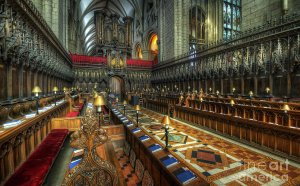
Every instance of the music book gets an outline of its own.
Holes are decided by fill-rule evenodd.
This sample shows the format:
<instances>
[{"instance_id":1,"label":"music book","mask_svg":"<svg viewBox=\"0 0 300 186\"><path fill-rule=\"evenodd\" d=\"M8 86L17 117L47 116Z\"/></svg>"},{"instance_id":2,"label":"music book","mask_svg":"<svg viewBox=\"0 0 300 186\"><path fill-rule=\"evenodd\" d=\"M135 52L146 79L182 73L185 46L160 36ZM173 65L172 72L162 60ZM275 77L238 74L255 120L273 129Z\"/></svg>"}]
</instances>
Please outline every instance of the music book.
<instances>
[{"instance_id":1,"label":"music book","mask_svg":"<svg viewBox=\"0 0 300 186\"><path fill-rule=\"evenodd\" d=\"M73 161L72 160L69 166L70 169L72 169L77 165L79 164L77 163L80 163L82 159L83 158L78 158L80 159L77 159Z\"/></svg>"},{"instance_id":2,"label":"music book","mask_svg":"<svg viewBox=\"0 0 300 186\"><path fill-rule=\"evenodd\" d=\"M185 184L191 181L196 178L196 175L192 172L186 167L182 167L178 169L174 171L173 172L173 173L179 181L183 184Z\"/></svg>"},{"instance_id":3,"label":"music book","mask_svg":"<svg viewBox=\"0 0 300 186\"><path fill-rule=\"evenodd\" d=\"M84 153L84 149L76 149L76 148L73 150L74 156L78 156L83 154Z\"/></svg>"},{"instance_id":4,"label":"music book","mask_svg":"<svg viewBox=\"0 0 300 186\"><path fill-rule=\"evenodd\" d=\"M152 153L156 152L163 149L162 148L159 144L154 144L149 147L148 148Z\"/></svg>"},{"instance_id":5,"label":"music book","mask_svg":"<svg viewBox=\"0 0 300 186\"><path fill-rule=\"evenodd\" d=\"M144 136L140 136L139 138L142 142L150 139L151 138L147 135L142 135Z\"/></svg>"},{"instance_id":6,"label":"music book","mask_svg":"<svg viewBox=\"0 0 300 186\"><path fill-rule=\"evenodd\" d=\"M166 168L168 168L174 165L179 163L179 162L176 158L171 155L167 155L169 156L166 156L160 159L160 160Z\"/></svg>"},{"instance_id":7,"label":"music book","mask_svg":"<svg viewBox=\"0 0 300 186\"><path fill-rule=\"evenodd\" d=\"M20 120L14 120L7 122L3 124L4 129L5 128L8 128L16 126L22 123L22 121Z\"/></svg>"},{"instance_id":8,"label":"music book","mask_svg":"<svg viewBox=\"0 0 300 186\"><path fill-rule=\"evenodd\" d=\"M131 130L133 133L136 133L141 131L141 129L139 128L135 128Z\"/></svg>"},{"instance_id":9,"label":"music book","mask_svg":"<svg viewBox=\"0 0 300 186\"><path fill-rule=\"evenodd\" d=\"M125 125L128 127L133 126L133 123L131 122L129 122Z\"/></svg>"}]
</instances>

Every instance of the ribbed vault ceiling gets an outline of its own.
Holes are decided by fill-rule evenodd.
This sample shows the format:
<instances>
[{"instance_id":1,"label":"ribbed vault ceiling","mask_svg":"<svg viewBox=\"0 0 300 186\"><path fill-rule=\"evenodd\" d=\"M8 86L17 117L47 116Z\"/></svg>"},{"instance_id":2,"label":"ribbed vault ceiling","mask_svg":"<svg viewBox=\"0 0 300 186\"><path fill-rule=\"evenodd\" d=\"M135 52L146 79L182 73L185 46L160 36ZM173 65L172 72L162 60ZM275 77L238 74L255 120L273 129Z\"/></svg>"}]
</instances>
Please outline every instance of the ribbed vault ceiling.
<instances>
[{"instance_id":1,"label":"ribbed vault ceiling","mask_svg":"<svg viewBox=\"0 0 300 186\"><path fill-rule=\"evenodd\" d=\"M80 7L80 23L82 32L81 35L84 41L84 53L89 54L95 46L95 39L96 41L95 35L94 12L97 11L102 11L106 13L107 15L116 14L120 16L120 20L124 17L128 16L134 18L135 15L140 20L141 10L143 0L80 0L79 9Z\"/></svg>"}]
</instances>

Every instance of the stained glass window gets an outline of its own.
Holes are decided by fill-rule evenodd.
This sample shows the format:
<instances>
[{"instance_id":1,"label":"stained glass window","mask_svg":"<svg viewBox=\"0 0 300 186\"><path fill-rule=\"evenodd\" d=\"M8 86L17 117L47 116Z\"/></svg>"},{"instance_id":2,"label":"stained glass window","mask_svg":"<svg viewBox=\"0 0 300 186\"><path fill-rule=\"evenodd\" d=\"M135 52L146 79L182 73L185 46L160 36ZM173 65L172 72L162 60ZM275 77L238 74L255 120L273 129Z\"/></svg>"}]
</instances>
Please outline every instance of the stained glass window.
<instances>
[{"instance_id":1,"label":"stained glass window","mask_svg":"<svg viewBox=\"0 0 300 186\"><path fill-rule=\"evenodd\" d=\"M237 36L237 34L239 34L241 27L241 0L224 0L223 3L223 18L224 26L223 24L224 29L223 32L223 36L224 40L228 40L233 38Z\"/></svg>"}]
</instances>

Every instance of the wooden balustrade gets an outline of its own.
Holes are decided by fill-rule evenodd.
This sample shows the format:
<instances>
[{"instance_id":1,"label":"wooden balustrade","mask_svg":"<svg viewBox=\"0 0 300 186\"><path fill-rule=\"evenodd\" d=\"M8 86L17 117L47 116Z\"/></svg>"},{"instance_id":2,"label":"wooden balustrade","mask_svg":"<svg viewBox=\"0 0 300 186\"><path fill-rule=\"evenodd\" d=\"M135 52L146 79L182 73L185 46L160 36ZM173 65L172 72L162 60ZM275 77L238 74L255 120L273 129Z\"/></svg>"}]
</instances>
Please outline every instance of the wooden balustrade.
<instances>
[{"instance_id":1,"label":"wooden balustrade","mask_svg":"<svg viewBox=\"0 0 300 186\"><path fill-rule=\"evenodd\" d=\"M23 163L31 153L40 143L47 135L51 130L51 123L50 119L54 117L58 117L63 116L66 114L69 104L68 102L64 102L46 111L41 113L37 116L26 120L18 126L8 129L1 133L0 134L0 185L15 171L17 167Z\"/></svg>"}]
</instances>

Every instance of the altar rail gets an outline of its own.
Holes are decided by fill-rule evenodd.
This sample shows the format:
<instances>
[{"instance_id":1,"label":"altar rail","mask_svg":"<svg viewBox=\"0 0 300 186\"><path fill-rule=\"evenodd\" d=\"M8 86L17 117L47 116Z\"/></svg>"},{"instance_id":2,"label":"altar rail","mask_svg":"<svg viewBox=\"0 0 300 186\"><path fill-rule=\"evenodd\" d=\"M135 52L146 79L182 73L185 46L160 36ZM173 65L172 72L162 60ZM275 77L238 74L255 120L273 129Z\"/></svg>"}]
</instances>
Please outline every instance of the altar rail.
<instances>
[{"instance_id":1,"label":"altar rail","mask_svg":"<svg viewBox=\"0 0 300 186\"><path fill-rule=\"evenodd\" d=\"M166 109L166 104L168 104L170 108L174 107L174 117L178 119L189 123L197 127L202 128L234 140L247 144L274 154L300 162L300 104L294 103L277 102L243 99L234 99L210 97L205 97L203 101L197 100L188 100L188 107L170 104L170 102L174 102L175 98L159 96L155 100L147 100L147 102L156 105L154 106L145 106L150 109L159 112ZM285 103L289 106L290 110L283 110ZM236 103L230 104L232 99Z\"/></svg>"},{"instance_id":2,"label":"altar rail","mask_svg":"<svg viewBox=\"0 0 300 186\"><path fill-rule=\"evenodd\" d=\"M65 102L44 112L33 118L27 120L23 123L18 126L11 129L7 130L0 134L0 185L2 185L7 178L23 163L35 148L36 148L52 129L50 119L54 117L60 117L66 114L69 104L68 102Z\"/></svg>"}]
</instances>

